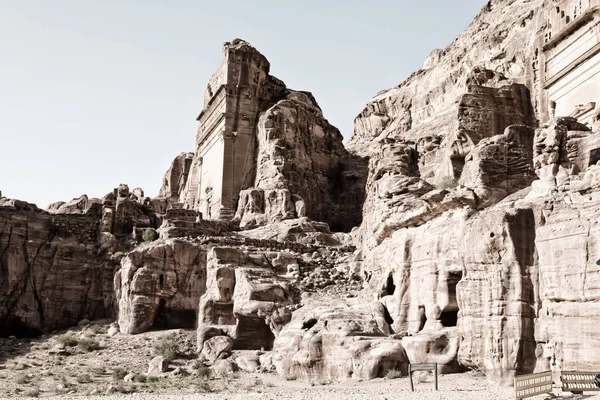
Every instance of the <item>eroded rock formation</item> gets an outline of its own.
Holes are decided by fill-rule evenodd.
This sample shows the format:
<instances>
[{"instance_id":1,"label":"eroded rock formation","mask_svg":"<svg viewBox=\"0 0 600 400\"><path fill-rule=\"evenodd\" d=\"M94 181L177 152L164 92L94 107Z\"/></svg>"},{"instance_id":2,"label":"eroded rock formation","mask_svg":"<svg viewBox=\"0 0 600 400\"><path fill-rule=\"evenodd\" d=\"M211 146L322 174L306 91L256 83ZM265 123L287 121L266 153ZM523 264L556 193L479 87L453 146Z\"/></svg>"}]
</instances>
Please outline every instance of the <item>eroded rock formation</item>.
<instances>
[{"instance_id":1,"label":"eroded rock formation","mask_svg":"<svg viewBox=\"0 0 600 400\"><path fill-rule=\"evenodd\" d=\"M174 160L164 179L160 195L202 213L205 219L236 219L244 230L283 220L304 217L329 223L335 231L348 231L360 224L366 174L366 161L347 152L343 146L341 133L327 121L312 94L289 89L281 80L269 75L270 65L265 57L245 41L238 39L224 44L225 59L210 81L205 94L205 105L198 119L199 125L195 152L190 162L190 154L183 153Z\"/></svg>"},{"instance_id":2,"label":"eroded rock formation","mask_svg":"<svg viewBox=\"0 0 600 400\"><path fill-rule=\"evenodd\" d=\"M155 242L138 247L122 259L120 268L115 275L114 282L119 311L118 320L121 331L125 333L140 333L150 329L195 328L195 323L199 300L206 290L206 250L182 240L172 239L164 242Z\"/></svg>"},{"instance_id":3,"label":"eroded rock formation","mask_svg":"<svg viewBox=\"0 0 600 400\"><path fill-rule=\"evenodd\" d=\"M84 195L67 203L54 203L47 212L32 204L0 197L0 335L34 336L42 332L64 328L77 324L80 320L110 317L114 315L115 303L112 280L120 260L119 252L130 249L144 227L151 227L155 219L153 212L143 200L131 193L126 185L121 185L102 200L89 198Z\"/></svg>"},{"instance_id":4,"label":"eroded rock formation","mask_svg":"<svg viewBox=\"0 0 600 400\"><path fill-rule=\"evenodd\" d=\"M490 1L466 30L448 47L432 52L423 67L399 86L379 93L355 120L355 132L348 148L370 159L362 228L354 234L361 249L362 270L367 289L387 307L393 332L410 335L402 339L410 360L440 362L449 371L465 367L479 369L498 382L510 383L513 375L551 368L593 368L588 350L594 343L585 327L580 333L566 332L565 320L589 317L583 326L598 322L598 316L584 292L588 286L591 299L595 280L585 279L590 271L597 271L593 234L598 134L581 107L576 109L583 121L552 113L565 105L551 86L559 79L552 60L559 56L568 64L565 47L577 42L585 28L595 26L598 10L591 5L544 1L499 1ZM573 96L594 100L592 92L579 91L575 86L561 86ZM555 7L576 12L553 26ZM561 257L567 248L572 249L573 262ZM557 36L557 25L564 31Z\"/></svg>"},{"instance_id":5,"label":"eroded rock formation","mask_svg":"<svg viewBox=\"0 0 600 400\"><path fill-rule=\"evenodd\" d=\"M569 50L596 46L600 4L544 0L490 0L470 25L450 46L432 51L422 68L397 87L377 93L355 120L355 132L346 151L339 131L328 123L312 94L292 90L270 74L267 58L239 38L224 45L225 59L207 85L194 153L180 153L165 176L159 197L150 199L140 190L121 186L101 199L82 198L53 204L47 212L26 203L0 198L0 326L11 318L37 330L50 329L85 318L110 315L116 298L120 331L130 334L161 327L196 327L199 357L216 371L276 369L282 375L304 379L372 379L394 369L404 373L409 362L437 362L444 373L478 369L497 382L510 383L514 375L549 369L593 370L597 363L600 282L597 241L600 193L600 137L594 92L568 82L600 82L579 70L598 71L597 60ZM149 228L158 228L159 240L133 248ZM254 349L257 353L224 360L238 349ZM575 10L576 15L557 17L556 10ZM564 60L565 68L557 71L556 60ZM585 104L570 104L575 97Z\"/></svg>"},{"instance_id":6,"label":"eroded rock formation","mask_svg":"<svg viewBox=\"0 0 600 400\"><path fill-rule=\"evenodd\" d=\"M409 362L401 342L390 336L391 331L385 316L385 308L380 302L374 301L369 304L340 300L330 304L325 302L308 299L304 301L304 307L295 312L293 318L276 339L273 360L279 373L285 376L306 379L347 379L352 378L369 379L384 377L389 370L396 370L406 374Z\"/></svg>"}]
</instances>

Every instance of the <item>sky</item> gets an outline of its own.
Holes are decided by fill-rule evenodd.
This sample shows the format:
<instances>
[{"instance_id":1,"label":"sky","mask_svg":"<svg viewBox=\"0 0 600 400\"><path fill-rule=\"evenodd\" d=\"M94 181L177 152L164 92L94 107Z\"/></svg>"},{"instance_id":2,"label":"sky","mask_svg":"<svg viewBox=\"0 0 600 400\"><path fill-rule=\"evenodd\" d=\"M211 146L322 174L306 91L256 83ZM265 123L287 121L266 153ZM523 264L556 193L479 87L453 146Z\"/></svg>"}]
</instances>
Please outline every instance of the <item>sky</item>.
<instances>
[{"instance_id":1,"label":"sky","mask_svg":"<svg viewBox=\"0 0 600 400\"><path fill-rule=\"evenodd\" d=\"M194 150L197 116L201 110L207 82L222 60L222 43L241 37L258 49L271 62L271 74L283 80L289 88L313 92L326 117L347 139L352 135L354 119L377 92L397 85L421 66L430 51L450 44L472 20L487 0L295 0L145 0L0 0L0 190L4 196L34 202L43 209L56 200L68 201L85 193L90 197L102 197L121 183L143 188L147 196L157 196L164 174L177 153Z\"/></svg>"}]
</instances>

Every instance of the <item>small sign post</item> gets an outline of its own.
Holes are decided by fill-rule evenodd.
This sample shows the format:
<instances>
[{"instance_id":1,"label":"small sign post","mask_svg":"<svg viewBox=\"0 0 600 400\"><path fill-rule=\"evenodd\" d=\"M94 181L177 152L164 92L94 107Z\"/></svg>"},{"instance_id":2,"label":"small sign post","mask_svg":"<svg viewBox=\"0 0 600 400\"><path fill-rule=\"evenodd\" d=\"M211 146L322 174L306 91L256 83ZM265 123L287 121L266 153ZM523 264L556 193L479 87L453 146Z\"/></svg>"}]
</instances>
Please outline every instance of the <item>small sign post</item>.
<instances>
[{"instance_id":1,"label":"small sign post","mask_svg":"<svg viewBox=\"0 0 600 400\"><path fill-rule=\"evenodd\" d=\"M414 391L414 386L412 377L412 373L418 371L433 371L435 378L435 390L438 391L438 380L437 363L419 363L415 364L409 364L408 373L409 374L411 391Z\"/></svg>"}]
</instances>

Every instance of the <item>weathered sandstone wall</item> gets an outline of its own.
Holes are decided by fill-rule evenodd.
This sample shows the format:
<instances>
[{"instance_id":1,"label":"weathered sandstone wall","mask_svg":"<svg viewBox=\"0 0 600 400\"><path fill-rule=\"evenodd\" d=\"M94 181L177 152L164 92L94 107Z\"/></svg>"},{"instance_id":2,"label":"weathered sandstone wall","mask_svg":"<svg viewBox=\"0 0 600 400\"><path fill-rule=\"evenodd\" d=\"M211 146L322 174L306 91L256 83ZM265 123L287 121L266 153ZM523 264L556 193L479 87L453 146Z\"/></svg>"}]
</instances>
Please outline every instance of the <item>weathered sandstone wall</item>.
<instances>
[{"instance_id":1,"label":"weathered sandstone wall","mask_svg":"<svg viewBox=\"0 0 600 400\"><path fill-rule=\"evenodd\" d=\"M177 157L165 175L159 196L183 203L185 207L200 211L205 219L236 219L244 230L283 220L304 217L329 223L333 230L349 231L360 224L367 162L360 157L351 155L345 150L340 132L327 121L311 93L289 90L283 82L269 74L270 65L264 56L245 41L237 39L224 44L225 60L208 84L204 108L198 119L199 125L195 151L190 164L186 152Z\"/></svg>"},{"instance_id":2,"label":"weathered sandstone wall","mask_svg":"<svg viewBox=\"0 0 600 400\"><path fill-rule=\"evenodd\" d=\"M101 199L89 199L84 195L69 202L60 202L52 204L48 211L40 210L37 206L22 201L8 199L0 196L0 335L34 336L40 333L73 326L83 319L95 319L114 316L116 311L113 284L113 276L119 265L121 255L132 248L141 238L141 231L148 227L155 227L158 221L148 199L144 197L141 188L130 192L127 185L121 185Z\"/></svg>"},{"instance_id":3,"label":"weathered sandstone wall","mask_svg":"<svg viewBox=\"0 0 600 400\"><path fill-rule=\"evenodd\" d=\"M595 249L596 200L598 185L598 133L572 118L558 118L538 126L549 118L543 112L547 106L539 77L537 38L547 27L547 12L553 10L553 1L490 1L465 31L448 47L432 52L422 68L397 87L378 93L355 120L355 131L348 148L370 159L362 226L354 234L367 295L384 303L392 331L403 336L402 342L411 362L420 361L439 362L448 371L467 367L481 370L497 382L510 383L513 375L547 369L585 369L594 367L592 327L600 322L594 298L598 256ZM575 320L583 329L568 329Z\"/></svg>"},{"instance_id":4,"label":"weathered sandstone wall","mask_svg":"<svg viewBox=\"0 0 600 400\"><path fill-rule=\"evenodd\" d=\"M99 232L100 216L97 209L82 215L53 215L38 209L32 204L12 201L13 205L4 204L0 207L0 333L4 335L21 335L28 336L77 324L80 320L113 316L112 277L116 263L107 258L100 244Z\"/></svg>"}]
</instances>

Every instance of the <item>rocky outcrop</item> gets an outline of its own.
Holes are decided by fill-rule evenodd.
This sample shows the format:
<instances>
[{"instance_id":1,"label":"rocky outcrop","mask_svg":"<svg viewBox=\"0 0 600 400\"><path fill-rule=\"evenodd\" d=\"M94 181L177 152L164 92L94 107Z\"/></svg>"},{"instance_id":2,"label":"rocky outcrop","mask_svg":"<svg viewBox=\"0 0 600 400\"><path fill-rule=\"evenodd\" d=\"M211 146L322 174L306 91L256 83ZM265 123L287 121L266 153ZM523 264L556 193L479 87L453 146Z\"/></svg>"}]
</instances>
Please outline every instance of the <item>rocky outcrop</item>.
<instances>
[{"instance_id":1,"label":"rocky outcrop","mask_svg":"<svg viewBox=\"0 0 600 400\"><path fill-rule=\"evenodd\" d=\"M343 380L352 378L361 379L371 379L385 376L388 371L395 370L407 374L408 359L400 340L389 338L390 332L383 305L376 301L369 304L362 304L340 300L332 304L307 300L301 309L294 313L292 321L283 329L276 340L272 359L279 373L284 376L310 380L318 379Z\"/></svg>"},{"instance_id":2,"label":"rocky outcrop","mask_svg":"<svg viewBox=\"0 0 600 400\"><path fill-rule=\"evenodd\" d=\"M403 117L394 120L395 124L391 124L371 139L377 144L368 149L361 146L365 138L357 131L349 144L350 148L359 153L372 157L379 153L379 148L391 144L410 148L414 153L409 165L413 176L417 176L433 185L444 185L448 181L458 181L463 171L466 157L482 139L503 134L505 129L511 125L535 126L535 120L530 100L529 91L525 85L509 82L502 74L484 69L475 68L465 78L464 92L442 112L434 118L424 120L419 124L412 123L410 128L404 125ZM357 130L366 123L361 120L361 113L355 122Z\"/></svg>"},{"instance_id":3,"label":"rocky outcrop","mask_svg":"<svg viewBox=\"0 0 600 400\"><path fill-rule=\"evenodd\" d=\"M0 198L0 335L35 336L43 332L75 325L82 319L94 319L112 316L114 301L111 288L112 277L116 263L107 256L99 230L101 207L93 207L85 213L53 215L37 209L36 205Z\"/></svg>"},{"instance_id":4,"label":"rocky outcrop","mask_svg":"<svg viewBox=\"0 0 600 400\"><path fill-rule=\"evenodd\" d=\"M376 145L378 137L397 136L409 137L414 140L422 139L425 146L435 146L438 141L449 137L448 133L456 127L456 103L468 90L469 85L482 85L482 80L469 78L472 72L478 70L496 71L499 75L493 76L487 71L483 77L492 76L493 84L500 83L502 75L516 83L527 83L530 90L535 92L533 108L538 110L537 97L538 87L532 82L534 78L531 66L536 47L534 43L539 30L546 23L545 0L520 1L494 0L484 7L471 24L451 43L442 49L435 49L426 60L423 67L398 86L379 92L356 118L354 134L347 148L359 154L369 156ZM517 123L530 125L524 121L518 122L512 121L493 134L501 134L506 126ZM430 171L437 171L436 165L429 165ZM501 101L500 110L506 104Z\"/></svg>"},{"instance_id":5,"label":"rocky outcrop","mask_svg":"<svg viewBox=\"0 0 600 400\"><path fill-rule=\"evenodd\" d=\"M82 214L86 212L95 204L101 204L101 199L89 199L87 195L84 194L78 198L76 198L68 202L61 201L50 204L47 211L52 213L59 214L72 213L70 214L80 213Z\"/></svg>"},{"instance_id":6,"label":"rocky outcrop","mask_svg":"<svg viewBox=\"0 0 600 400\"><path fill-rule=\"evenodd\" d=\"M550 196L570 187L570 175L578 173L597 161L589 158L599 158L593 156L589 146L595 142L583 139L590 135L589 128L579 123L573 118L559 118L550 124L542 127L536 131L534 147L534 167L539 179L532 184L532 191L528 198L532 198ZM592 139L598 136L591 136Z\"/></svg>"},{"instance_id":7,"label":"rocky outcrop","mask_svg":"<svg viewBox=\"0 0 600 400\"><path fill-rule=\"evenodd\" d=\"M234 348L245 349L271 349L275 337L291 317L292 307L297 301L290 279L283 276L287 273L287 265L298 262L291 255L283 259L277 252L265 253L248 252L239 249L215 247L209 251L207 262L207 288L199 303L198 336L198 350L202 351L205 342L207 329L219 329L232 338Z\"/></svg>"},{"instance_id":8,"label":"rocky outcrop","mask_svg":"<svg viewBox=\"0 0 600 400\"><path fill-rule=\"evenodd\" d=\"M279 242L291 242L305 245L328 246L335 246L352 245L352 240L350 234L340 233L332 233L327 223L321 222L315 222L305 217L303 218L291 219L269 224L269 225L249 230L241 231L239 234L244 237L265 240L275 240Z\"/></svg>"},{"instance_id":9,"label":"rocky outcrop","mask_svg":"<svg viewBox=\"0 0 600 400\"><path fill-rule=\"evenodd\" d=\"M43 332L70 327L85 319L90 320L115 316L115 302L112 281L123 251L127 251L141 239L141 229L154 226L156 218L140 188L130 192L127 185L122 185L101 199L90 199L85 195L68 203L62 202L55 203L48 211L41 210L32 204L0 197L0 335L34 336Z\"/></svg>"},{"instance_id":10,"label":"rocky outcrop","mask_svg":"<svg viewBox=\"0 0 600 400\"><path fill-rule=\"evenodd\" d=\"M543 74L537 35L545 30L549 1L490 1L473 22L451 45L431 53L423 67L400 85L377 94L355 120L355 132L349 144L351 151L370 159L362 226L352 235L358 247L366 291L385 306L391 331L400 336L410 362L439 362L447 372L468 368L480 369L497 382L510 383L514 375L547 369L572 368L585 369L592 360L587 351L596 341L589 338L591 326L599 321L593 300L595 262L594 247L594 207L598 182L598 135L572 118L547 119L547 98L540 78ZM583 330L566 332L566 318L582 321Z\"/></svg>"},{"instance_id":11,"label":"rocky outcrop","mask_svg":"<svg viewBox=\"0 0 600 400\"><path fill-rule=\"evenodd\" d=\"M183 200L181 197L188 179L189 172L193 161L194 153L185 153L185 152L178 155L173 161L164 176L163 179L162 185L159 191L158 197L169 199L171 201L176 203Z\"/></svg>"},{"instance_id":12,"label":"rocky outcrop","mask_svg":"<svg viewBox=\"0 0 600 400\"><path fill-rule=\"evenodd\" d=\"M251 229L287 219L307 217L313 220L328 223L334 231L349 231L360 224L366 174L366 160L348 153L343 146L341 133L327 121L312 94L288 89L284 82L270 75L270 64L264 56L248 43L239 38L224 44L224 61L209 82L205 95L205 105L198 118L199 123L195 154L183 153L174 160L164 179L160 196L177 199L187 208L200 211L205 219L237 220L242 229Z\"/></svg>"},{"instance_id":13,"label":"rocky outcrop","mask_svg":"<svg viewBox=\"0 0 600 400\"><path fill-rule=\"evenodd\" d=\"M473 189L479 201L477 206L482 208L496 203L513 193L530 186L536 177L533 167L533 148L534 130L526 126L513 125L506 128L504 134L481 140L473 149L466 158L464 169L459 182L463 185Z\"/></svg>"},{"instance_id":14,"label":"rocky outcrop","mask_svg":"<svg viewBox=\"0 0 600 400\"><path fill-rule=\"evenodd\" d=\"M231 232L236 226L231 221L215 220L206 220L202 218L198 211L188 209L176 208L170 208L165 211L162 223L158 230L161 238L165 239L181 237L218 236Z\"/></svg>"},{"instance_id":15,"label":"rocky outcrop","mask_svg":"<svg viewBox=\"0 0 600 400\"><path fill-rule=\"evenodd\" d=\"M257 130L258 148L256 174L253 187L241 192L236 215L242 228L249 229L282 220L306 216L314 220L328 222L334 230L348 231L360 223L360 205L363 199L364 181L366 174L366 163L348 154L342 144L342 137L338 130L327 122L312 95L301 92L288 91L287 96L260 115Z\"/></svg>"},{"instance_id":16,"label":"rocky outcrop","mask_svg":"<svg viewBox=\"0 0 600 400\"><path fill-rule=\"evenodd\" d=\"M121 268L115 273L114 286L119 308L119 327L122 333L140 333L150 329L195 328L195 324L199 298L206 292L206 251L200 247L182 240L173 239L165 241L157 241L139 247L125 256L121 262Z\"/></svg>"}]
</instances>

